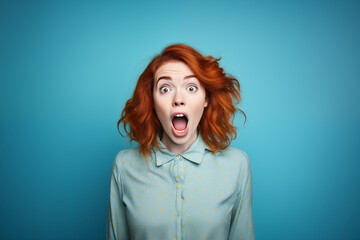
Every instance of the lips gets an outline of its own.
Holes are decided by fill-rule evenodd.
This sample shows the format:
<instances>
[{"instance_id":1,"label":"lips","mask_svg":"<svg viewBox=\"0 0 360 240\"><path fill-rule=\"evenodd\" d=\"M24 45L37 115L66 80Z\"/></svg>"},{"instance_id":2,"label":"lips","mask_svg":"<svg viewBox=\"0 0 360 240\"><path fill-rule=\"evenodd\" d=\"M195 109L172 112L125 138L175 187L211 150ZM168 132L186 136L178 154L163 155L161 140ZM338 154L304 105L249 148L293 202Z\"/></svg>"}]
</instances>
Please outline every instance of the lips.
<instances>
[{"instance_id":1,"label":"lips","mask_svg":"<svg viewBox=\"0 0 360 240\"><path fill-rule=\"evenodd\" d=\"M185 136L188 130L187 123L188 125L188 117L186 113L182 112L177 112L173 114L172 115L172 127L173 133L177 136Z\"/></svg>"}]
</instances>

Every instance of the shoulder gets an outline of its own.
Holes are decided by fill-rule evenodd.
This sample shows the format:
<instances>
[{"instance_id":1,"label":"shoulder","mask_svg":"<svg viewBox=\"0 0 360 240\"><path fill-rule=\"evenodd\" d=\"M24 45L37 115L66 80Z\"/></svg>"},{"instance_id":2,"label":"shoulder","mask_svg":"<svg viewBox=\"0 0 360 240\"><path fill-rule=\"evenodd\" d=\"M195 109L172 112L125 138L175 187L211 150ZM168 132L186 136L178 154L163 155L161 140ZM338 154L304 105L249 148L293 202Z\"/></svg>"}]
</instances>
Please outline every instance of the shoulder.
<instances>
[{"instance_id":1,"label":"shoulder","mask_svg":"<svg viewBox=\"0 0 360 240\"><path fill-rule=\"evenodd\" d=\"M241 161L243 163L247 163L249 162L249 158L246 152L245 151L238 148L233 147L229 146L226 150L223 151L223 154L228 157L230 157L237 161Z\"/></svg>"},{"instance_id":2,"label":"shoulder","mask_svg":"<svg viewBox=\"0 0 360 240\"><path fill-rule=\"evenodd\" d=\"M137 159L141 157L141 155L139 147L133 147L135 148L131 148L122 150L116 154L113 164L116 167L121 169L123 164L124 165L127 162L129 162L135 159Z\"/></svg>"},{"instance_id":3,"label":"shoulder","mask_svg":"<svg viewBox=\"0 0 360 240\"><path fill-rule=\"evenodd\" d=\"M251 168L250 164L250 160L248 155L244 150L234 147L229 146L227 149L222 152L222 155L227 159L231 159L232 164L238 165L241 170L242 168L242 171L247 171Z\"/></svg>"}]
</instances>

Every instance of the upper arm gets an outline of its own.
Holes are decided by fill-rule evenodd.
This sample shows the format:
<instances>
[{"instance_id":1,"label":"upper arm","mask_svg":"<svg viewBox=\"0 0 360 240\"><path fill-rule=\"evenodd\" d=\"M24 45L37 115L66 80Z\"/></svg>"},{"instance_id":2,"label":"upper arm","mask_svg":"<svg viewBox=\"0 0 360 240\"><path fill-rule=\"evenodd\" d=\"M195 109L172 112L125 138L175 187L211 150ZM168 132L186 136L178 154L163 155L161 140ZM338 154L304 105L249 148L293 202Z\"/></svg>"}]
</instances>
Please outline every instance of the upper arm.
<instances>
[{"instance_id":1,"label":"upper arm","mask_svg":"<svg viewBox=\"0 0 360 240\"><path fill-rule=\"evenodd\" d=\"M113 163L111 172L110 181L110 192L108 209L107 216L108 214L107 221L107 239L115 240L125 239L129 239L129 232L127 223L126 212L126 207L123 201L123 182L121 176L121 154L119 153L116 157Z\"/></svg>"},{"instance_id":2,"label":"upper arm","mask_svg":"<svg viewBox=\"0 0 360 240\"><path fill-rule=\"evenodd\" d=\"M252 174L250 162L248 155L242 151L240 158L241 163L240 172L239 172L236 198L232 212L232 216L230 230L230 239L234 239L238 238L243 239L250 239L255 240L255 236L253 223L252 208Z\"/></svg>"}]
</instances>

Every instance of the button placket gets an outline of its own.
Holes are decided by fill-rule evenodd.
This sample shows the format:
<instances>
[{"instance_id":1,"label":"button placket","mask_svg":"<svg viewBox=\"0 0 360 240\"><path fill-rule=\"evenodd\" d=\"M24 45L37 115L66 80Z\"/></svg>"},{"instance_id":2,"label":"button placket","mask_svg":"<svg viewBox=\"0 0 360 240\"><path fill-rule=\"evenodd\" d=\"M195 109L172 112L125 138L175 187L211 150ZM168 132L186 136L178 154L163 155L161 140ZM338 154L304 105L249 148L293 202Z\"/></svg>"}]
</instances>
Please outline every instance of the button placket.
<instances>
[{"instance_id":1,"label":"button placket","mask_svg":"<svg viewBox=\"0 0 360 240\"><path fill-rule=\"evenodd\" d=\"M182 156L179 156L179 173L180 177L179 181L181 182L181 222L180 220L181 232L182 240L185 239L185 229L184 224L186 220L185 207L185 195L184 190L185 192L185 185L184 187L185 181L185 162Z\"/></svg>"},{"instance_id":2,"label":"button placket","mask_svg":"<svg viewBox=\"0 0 360 240\"><path fill-rule=\"evenodd\" d=\"M179 178L179 161L180 157L181 156L177 155L174 160L173 163L173 173L176 191L176 200L175 204L176 212L176 239L181 239L181 191L182 185Z\"/></svg>"},{"instance_id":3,"label":"button placket","mask_svg":"<svg viewBox=\"0 0 360 240\"><path fill-rule=\"evenodd\" d=\"M181 226L183 225L185 220L184 218L185 214L184 209L184 185L183 187L184 181L184 163L183 159L181 155L176 155L173 161L172 173L173 171L174 180L176 191L176 200L175 204L176 212L176 238L179 239L183 239L185 235L183 234L185 229Z\"/></svg>"}]
</instances>

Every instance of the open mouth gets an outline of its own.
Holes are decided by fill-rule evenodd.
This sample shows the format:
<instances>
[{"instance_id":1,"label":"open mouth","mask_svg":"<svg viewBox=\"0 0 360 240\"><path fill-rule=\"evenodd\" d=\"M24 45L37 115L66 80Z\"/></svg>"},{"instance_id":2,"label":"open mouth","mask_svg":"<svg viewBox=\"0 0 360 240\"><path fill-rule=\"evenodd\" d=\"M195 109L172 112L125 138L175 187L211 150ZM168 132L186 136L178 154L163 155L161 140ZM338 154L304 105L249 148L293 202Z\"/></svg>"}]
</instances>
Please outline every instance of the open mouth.
<instances>
[{"instance_id":1,"label":"open mouth","mask_svg":"<svg viewBox=\"0 0 360 240\"><path fill-rule=\"evenodd\" d=\"M188 119L184 114L180 113L179 114L175 114L172 119L172 123L174 132L176 135L182 135L186 134L187 130L187 127Z\"/></svg>"}]
</instances>

